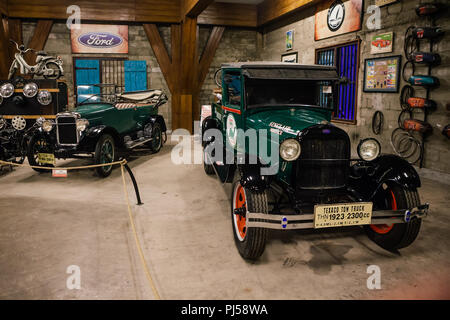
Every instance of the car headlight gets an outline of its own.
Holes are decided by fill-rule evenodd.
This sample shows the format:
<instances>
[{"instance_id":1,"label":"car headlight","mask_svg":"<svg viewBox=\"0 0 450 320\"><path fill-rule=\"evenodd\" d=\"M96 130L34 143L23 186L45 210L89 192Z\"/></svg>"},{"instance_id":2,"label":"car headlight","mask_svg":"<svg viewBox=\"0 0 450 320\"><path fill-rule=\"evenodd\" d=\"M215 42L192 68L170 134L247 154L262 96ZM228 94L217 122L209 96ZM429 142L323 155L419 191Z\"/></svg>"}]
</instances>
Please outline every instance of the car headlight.
<instances>
[{"instance_id":1,"label":"car headlight","mask_svg":"<svg viewBox=\"0 0 450 320\"><path fill-rule=\"evenodd\" d=\"M39 92L37 96L37 99L40 104L45 106L49 105L52 101L52 96L50 92L46 90L43 90Z\"/></svg>"},{"instance_id":2,"label":"car headlight","mask_svg":"<svg viewBox=\"0 0 450 320\"><path fill-rule=\"evenodd\" d=\"M381 145L376 139L370 138L361 141L358 146L358 154L361 159L367 161L372 161L376 159L381 153Z\"/></svg>"},{"instance_id":3,"label":"car headlight","mask_svg":"<svg viewBox=\"0 0 450 320\"><path fill-rule=\"evenodd\" d=\"M11 97L14 93L15 88L14 87L11 83L4 83L0 88L0 96L4 97L2 98L7 98Z\"/></svg>"},{"instance_id":4,"label":"car headlight","mask_svg":"<svg viewBox=\"0 0 450 320\"><path fill-rule=\"evenodd\" d=\"M88 127L89 123L89 121L85 119L80 119L76 121L77 129L79 132L83 132Z\"/></svg>"},{"instance_id":5,"label":"car headlight","mask_svg":"<svg viewBox=\"0 0 450 320\"><path fill-rule=\"evenodd\" d=\"M28 83L23 87L23 93L25 97L29 98L33 98L38 93L39 89L37 84L32 82Z\"/></svg>"},{"instance_id":6,"label":"car headlight","mask_svg":"<svg viewBox=\"0 0 450 320\"><path fill-rule=\"evenodd\" d=\"M289 162L297 160L300 156L301 152L301 148L300 144L297 140L293 139L286 139L280 146L280 155L282 159Z\"/></svg>"},{"instance_id":7,"label":"car headlight","mask_svg":"<svg viewBox=\"0 0 450 320\"><path fill-rule=\"evenodd\" d=\"M53 128L53 122L49 120L44 120L46 121L43 121L41 126L43 130L43 131L48 132L50 132Z\"/></svg>"}]
</instances>

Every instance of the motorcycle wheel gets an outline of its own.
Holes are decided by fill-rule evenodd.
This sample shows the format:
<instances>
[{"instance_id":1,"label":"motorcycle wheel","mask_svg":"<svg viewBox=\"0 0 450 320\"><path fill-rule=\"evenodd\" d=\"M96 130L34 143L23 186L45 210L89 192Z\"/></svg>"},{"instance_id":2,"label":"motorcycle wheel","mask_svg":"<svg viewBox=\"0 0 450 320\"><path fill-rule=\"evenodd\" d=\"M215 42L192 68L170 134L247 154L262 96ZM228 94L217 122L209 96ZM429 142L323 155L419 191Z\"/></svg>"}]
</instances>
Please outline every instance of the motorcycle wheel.
<instances>
[{"instance_id":1,"label":"motorcycle wheel","mask_svg":"<svg viewBox=\"0 0 450 320\"><path fill-rule=\"evenodd\" d=\"M62 75L62 71L60 65L54 62L49 62L44 66L48 69L52 69L53 70L53 74L54 75L50 76L44 74L44 78L47 79L59 79Z\"/></svg>"}]
</instances>

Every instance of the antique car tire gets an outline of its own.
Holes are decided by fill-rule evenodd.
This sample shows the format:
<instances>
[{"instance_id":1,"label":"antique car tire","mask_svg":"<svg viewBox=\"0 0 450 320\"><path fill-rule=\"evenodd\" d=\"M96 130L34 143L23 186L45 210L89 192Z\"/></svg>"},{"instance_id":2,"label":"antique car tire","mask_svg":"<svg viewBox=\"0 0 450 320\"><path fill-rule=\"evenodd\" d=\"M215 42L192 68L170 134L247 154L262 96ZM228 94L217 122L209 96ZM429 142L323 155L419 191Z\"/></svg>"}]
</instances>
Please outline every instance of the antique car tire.
<instances>
[{"instance_id":1,"label":"antique car tire","mask_svg":"<svg viewBox=\"0 0 450 320\"><path fill-rule=\"evenodd\" d=\"M155 123L153 127L152 132L153 140L148 143L149 148L150 148L153 153L158 153L161 149L163 144L162 133L161 125L159 123Z\"/></svg>"},{"instance_id":2,"label":"antique car tire","mask_svg":"<svg viewBox=\"0 0 450 320\"><path fill-rule=\"evenodd\" d=\"M203 164L204 170L207 175L211 175L215 174L215 172L214 168L212 164L206 164L206 159L205 150L203 153Z\"/></svg>"},{"instance_id":3,"label":"antique car tire","mask_svg":"<svg viewBox=\"0 0 450 320\"><path fill-rule=\"evenodd\" d=\"M47 79L59 79L62 75L61 69L59 65L57 63L53 62L49 62L45 64L46 69L47 68L50 69L50 68L56 71L57 69L57 71L56 75L52 76L50 76L44 75L44 78ZM50 66L52 67L49 67Z\"/></svg>"},{"instance_id":4,"label":"antique car tire","mask_svg":"<svg viewBox=\"0 0 450 320\"><path fill-rule=\"evenodd\" d=\"M115 161L115 154L116 154L114 138L107 134L101 136L96 145L94 158L95 160L95 164L100 164L107 163ZM111 165L106 167L101 167L95 168L96 173L101 177L108 177L111 173L113 168Z\"/></svg>"},{"instance_id":5,"label":"antique car tire","mask_svg":"<svg viewBox=\"0 0 450 320\"><path fill-rule=\"evenodd\" d=\"M28 144L27 151L27 155L28 161L30 166L35 166L48 167L50 168L54 166L48 164L44 165L40 164L38 161L38 153L36 149L37 145L37 143L41 141L45 141L46 144L48 142L42 137L33 136L29 142ZM45 172L49 172L50 170L38 168L31 168L35 171L41 173Z\"/></svg>"},{"instance_id":6,"label":"antique car tire","mask_svg":"<svg viewBox=\"0 0 450 320\"><path fill-rule=\"evenodd\" d=\"M245 204L248 211L258 213L268 213L268 200L266 191L253 191L242 186L239 180L233 186L231 204L231 216L234 238L236 246L240 254L244 259L251 260L256 260L262 255L265 249L268 233L267 229L261 228L246 228L246 219L237 214L234 213L235 209L242 208Z\"/></svg>"},{"instance_id":7,"label":"antique car tire","mask_svg":"<svg viewBox=\"0 0 450 320\"><path fill-rule=\"evenodd\" d=\"M413 243L417 237L421 226L421 219L414 218L408 223L388 225L370 225L364 227L365 231L369 238L381 247L389 251L393 251L407 247ZM394 210L407 209L416 207L421 204L417 190L408 190L400 186L392 186L385 190L390 204L390 208Z\"/></svg>"}]
</instances>

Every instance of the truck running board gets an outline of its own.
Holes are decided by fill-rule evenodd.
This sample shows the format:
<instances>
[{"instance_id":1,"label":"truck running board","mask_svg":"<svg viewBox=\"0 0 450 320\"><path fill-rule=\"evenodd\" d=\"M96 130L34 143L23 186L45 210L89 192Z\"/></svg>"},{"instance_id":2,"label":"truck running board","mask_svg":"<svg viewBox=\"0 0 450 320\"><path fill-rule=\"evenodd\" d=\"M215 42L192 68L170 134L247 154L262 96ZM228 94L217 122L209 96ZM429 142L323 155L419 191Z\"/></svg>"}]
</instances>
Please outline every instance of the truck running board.
<instances>
[{"instance_id":1,"label":"truck running board","mask_svg":"<svg viewBox=\"0 0 450 320\"><path fill-rule=\"evenodd\" d=\"M146 138L142 138L140 139L126 142L125 145L127 149L132 149L143 144L144 144L153 140L153 138L149 138L145 139Z\"/></svg>"}]
</instances>

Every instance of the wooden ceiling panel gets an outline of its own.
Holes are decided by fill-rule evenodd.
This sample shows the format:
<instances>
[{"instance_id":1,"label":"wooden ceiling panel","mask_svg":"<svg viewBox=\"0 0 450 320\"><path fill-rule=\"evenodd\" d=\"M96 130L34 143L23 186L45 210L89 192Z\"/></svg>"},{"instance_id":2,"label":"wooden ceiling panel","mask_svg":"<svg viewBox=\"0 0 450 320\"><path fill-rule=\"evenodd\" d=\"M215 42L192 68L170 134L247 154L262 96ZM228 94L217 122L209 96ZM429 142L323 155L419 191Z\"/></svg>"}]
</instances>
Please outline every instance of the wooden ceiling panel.
<instances>
[{"instance_id":1,"label":"wooden ceiling panel","mask_svg":"<svg viewBox=\"0 0 450 320\"><path fill-rule=\"evenodd\" d=\"M258 25L261 26L273 21L301 8L317 3L320 0L266 0L258 5Z\"/></svg>"},{"instance_id":2,"label":"wooden ceiling panel","mask_svg":"<svg viewBox=\"0 0 450 320\"><path fill-rule=\"evenodd\" d=\"M254 5L241 4L225 3L221 3L215 2L207 7L203 13L198 16L198 23L201 24L215 25L241 27L257 27L257 7Z\"/></svg>"}]
</instances>

